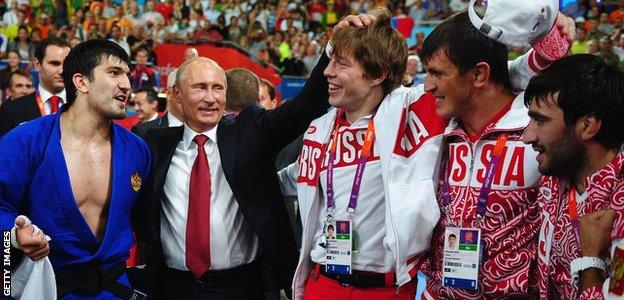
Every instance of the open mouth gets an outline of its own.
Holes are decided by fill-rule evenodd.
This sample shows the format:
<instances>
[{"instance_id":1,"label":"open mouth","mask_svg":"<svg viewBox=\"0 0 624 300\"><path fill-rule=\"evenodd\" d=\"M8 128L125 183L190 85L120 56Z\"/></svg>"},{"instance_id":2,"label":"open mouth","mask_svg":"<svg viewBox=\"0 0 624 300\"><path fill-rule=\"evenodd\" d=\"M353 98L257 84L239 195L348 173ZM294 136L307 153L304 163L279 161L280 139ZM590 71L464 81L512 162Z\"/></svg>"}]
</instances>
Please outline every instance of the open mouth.
<instances>
[{"instance_id":1,"label":"open mouth","mask_svg":"<svg viewBox=\"0 0 624 300\"><path fill-rule=\"evenodd\" d=\"M114 97L114 99L121 102L125 104L125 103L127 99L126 95L122 94L120 95L118 95Z\"/></svg>"},{"instance_id":2,"label":"open mouth","mask_svg":"<svg viewBox=\"0 0 624 300\"><path fill-rule=\"evenodd\" d=\"M328 84L329 89L328 90L329 94L334 94L338 92L342 87L338 85L331 83Z\"/></svg>"}]
</instances>

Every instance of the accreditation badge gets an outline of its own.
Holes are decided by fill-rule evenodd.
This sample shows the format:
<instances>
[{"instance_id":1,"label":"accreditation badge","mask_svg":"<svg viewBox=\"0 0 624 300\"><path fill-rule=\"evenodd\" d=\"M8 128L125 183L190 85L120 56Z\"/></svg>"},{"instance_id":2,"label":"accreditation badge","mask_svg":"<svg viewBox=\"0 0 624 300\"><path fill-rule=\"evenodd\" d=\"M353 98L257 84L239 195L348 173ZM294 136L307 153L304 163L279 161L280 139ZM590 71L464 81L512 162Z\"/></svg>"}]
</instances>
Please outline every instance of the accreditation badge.
<instances>
[{"instance_id":1,"label":"accreditation badge","mask_svg":"<svg viewBox=\"0 0 624 300\"><path fill-rule=\"evenodd\" d=\"M336 219L327 223L325 232L326 236L326 273L345 275L351 274L353 239L352 224L351 220L345 219Z\"/></svg>"},{"instance_id":2,"label":"accreditation badge","mask_svg":"<svg viewBox=\"0 0 624 300\"><path fill-rule=\"evenodd\" d=\"M446 227L443 262L443 286L471 290L477 290L478 284L477 285L480 261L480 254L482 249L481 240L480 229L476 228Z\"/></svg>"}]
</instances>

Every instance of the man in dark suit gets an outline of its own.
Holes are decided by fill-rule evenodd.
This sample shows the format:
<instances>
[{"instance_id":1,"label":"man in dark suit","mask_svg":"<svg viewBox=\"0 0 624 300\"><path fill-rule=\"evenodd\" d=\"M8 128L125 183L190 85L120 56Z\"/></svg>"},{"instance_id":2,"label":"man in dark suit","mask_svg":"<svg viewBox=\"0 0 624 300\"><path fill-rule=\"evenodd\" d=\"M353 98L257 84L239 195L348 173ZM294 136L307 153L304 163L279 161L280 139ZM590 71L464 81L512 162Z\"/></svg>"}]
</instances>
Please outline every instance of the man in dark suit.
<instances>
[{"instance_id":1,"label":"man in dark suit","mask_svg":"<svg viewBox=\"0 0 624 300\"><path fill-rule=\"evenodd\" d=\"M59 108L66 100L63 80L61 76L63 62L70 50L70 46L65 40L58 38L48 38L39 43L35 51L35 56L34 65L38 72L40 81L39 86L35 92L6 103L0 107L0 137L4 135L10 130L24 122L46 115L57 112Z\"/></svg>"},{"instance_id":2,"label":"man in dark suit","mask_svg":"<svg viewBox=\"0 0 624 300\"><path fill-rule=\"evenodd\" d=\"M132 128L132 132L144 139L148 130L152 128L175 127L184 125L182 121L183 117L180 103L175 99L175 95L173 91L176 75L176 70L170 73L167 79L167 89L165 92L167 100L167 112L162 116L154 120L144 123L137 124Z\"/></svg>"},{"instance_id":3,"label":"man in dark suit","mask_svg":"<svg viewBox=\"0 0 624 300\"><path fill-rule=\"evenodd\" d=\"M179 69L174 90L181 105L186 124L182 127L151 129L145 138L153 154L153 171L134 210L137 228L138 233L146 240L146 262L151 285L151 295L156 298L177 299L264 299L263 290L289 290L298 258L298 253L292 230L276 177L275 156L286 145L306 129L311 121L328 110L328 84L322 72L329 62L327 56L323 55L300 95L272 112L253 105L243 109L235 119L222 118L226 100L226 80L224 71L211 59L200 57L185 62Z\"/></svg>"}]
</instances>

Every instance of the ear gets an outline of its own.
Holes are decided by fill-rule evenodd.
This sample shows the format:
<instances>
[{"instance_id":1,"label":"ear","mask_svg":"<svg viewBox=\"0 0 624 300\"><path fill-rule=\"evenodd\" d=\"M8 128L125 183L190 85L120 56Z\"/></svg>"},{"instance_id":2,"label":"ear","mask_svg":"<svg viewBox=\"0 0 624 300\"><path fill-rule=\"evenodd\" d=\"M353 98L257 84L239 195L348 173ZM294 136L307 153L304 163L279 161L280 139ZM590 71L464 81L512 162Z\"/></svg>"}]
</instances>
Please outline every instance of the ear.
<instances>
[{"instance_id":1,"label":"ear","mask_svg":"<svg viewBox=\"0 0 624 300\"><path fill-rule=\"evenodd\" d=\"M388 72L389 71L384 71L379 77L375 78L372 79L372 85L379 85L387 78Z\"/></svg>"},{"instance_id":2,"label":"ear","mask_svg":"<svg viewBox=\"0 0 624 300\"><path fill-rule=\"evenodd\" d=\"M176 85L175 85L172 87L173 89L174 100L178 103L182 103L180 95L181 91L179 87Z\"/></svg>"},{"instance_id":3,"label":"ear","mask_svg":"<svg viewBox=\"0 0 624 300\"><path fill-rule=\"evenodd\" d=\"M490 73L491 73L491 69L488 63L484 62L480 62L472 69L473 75L473 85L476 87L482 87L486 85L489 81Z\"/></svg>"},{"instance_id":4,"label":"ear","mask_svg":"<svg viewBox=\"0 0 624 300\"><path fill-rule=\"evenodd\" d=\"M589 141L595 138L595 137L600 130L601 126L601 120L597 116L593 115L587 115L578 119L576 124L576 128L577 134L582 141Z\"/></svg>"},{"instance_id":5,"label":"ear","mask_svg":"<svg viewBox=\"0 0 624 300\"><path fill-rule=\"evenodd\" d=\"M87 78L81 74L77 73L73 75L72 80L73 83L76 88L76 92L88 93L89 89L88 86L88 78Z\"/></svg>"},{"instance_id":6,"label":"ear","mask_svg":"<svg viewBox=\"0 0 624 300\"><path fill-rule=\"evenodd\" d=\"M40 74L41 71L41 61L40 63L39 59L35 58L33 60L33 64L36 69Z\"/></svg>"}]
</instances>

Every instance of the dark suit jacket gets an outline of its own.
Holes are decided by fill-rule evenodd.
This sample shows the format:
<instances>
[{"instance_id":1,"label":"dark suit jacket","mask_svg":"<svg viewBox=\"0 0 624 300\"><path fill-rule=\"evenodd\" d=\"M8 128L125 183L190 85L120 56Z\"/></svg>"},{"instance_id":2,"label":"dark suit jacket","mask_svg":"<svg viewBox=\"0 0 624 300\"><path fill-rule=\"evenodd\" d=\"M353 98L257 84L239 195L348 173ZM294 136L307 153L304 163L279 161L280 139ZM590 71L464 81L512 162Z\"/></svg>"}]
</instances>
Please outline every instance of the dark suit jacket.
<instances>
[{"instance_id":1,"label":"dark suit jacket","mask_svg":"<svg viewBox=\"0 0 624 300\"><path fill-rule=\"evenodd\" d=\"M328 84L322 73L329 60L324 54L300 95L272 111L267 111L255 105L246 108L234 119L222 118L217 129L217 143L225 176L239 205L244 218L260 241L264 290L290 289L291 284L298 258L298 252L289 218L282 197L275 169L275 157L281 149L306 130L312 120L324 114L328 108ZM160 239L160 214L164 192L163 188L175 148L182 138L184 127L155 128L148 131L146 140L152 152L153 164L150 176L142 190L133 212L136 229L146 244L146 261L151 293L155 298L162 294L160 289L167 283L162 281L161 271L165 267Z\"/></svg>"},{"instance_id":2,"label":"dark suit jacket","mask_svg":"<svg viewBox=\"0 0 624 300\"><path fill-rule=\"evenodd\" d=\"M17 99L7 102L0 106L0 137L4 135L12 129L24 122L37 118L41 116L38 106L36 102L35 93L34 93L17 98Z\"/></svg>"},{"instance_id":3,"label":"dark suit jacket","mask_svg":"<svg viewBox=\"0 0 624 300\"><path fill-rule=\"evenodd\" d=\"M144 139L149 129L154 128L160 128L169 127L168 122L167 114L164 114L163 116L151 121L133 126L131 130L131 132L135 134Z\"/></svg>"}]
</instances>

